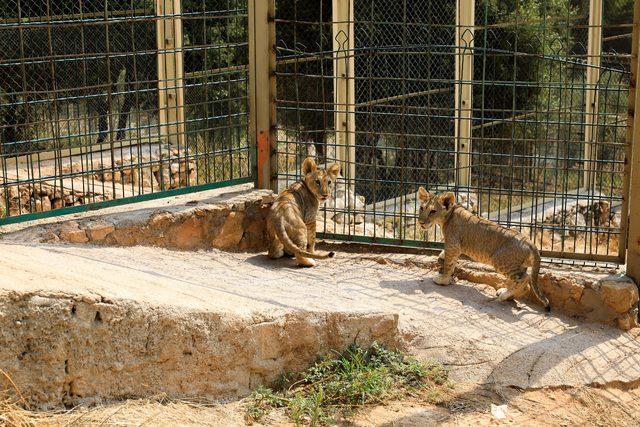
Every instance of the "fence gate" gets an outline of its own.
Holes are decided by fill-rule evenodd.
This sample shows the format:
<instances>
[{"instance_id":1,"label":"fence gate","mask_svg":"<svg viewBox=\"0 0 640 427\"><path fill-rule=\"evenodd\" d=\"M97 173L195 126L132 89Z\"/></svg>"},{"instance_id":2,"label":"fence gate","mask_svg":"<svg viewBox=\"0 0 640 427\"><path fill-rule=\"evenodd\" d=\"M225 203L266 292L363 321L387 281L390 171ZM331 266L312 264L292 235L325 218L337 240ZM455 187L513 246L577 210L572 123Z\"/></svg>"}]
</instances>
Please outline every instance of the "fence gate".
<instances>
[{"instance_id":1,"label":"fence gate","mask_svg":"<svg viewBox=\"0 0 640 427\"><path fill-rule=\"evenodd\" d=\"M440 235L424 233L416 223L416 190L420 184L435 192L454 191L461 203L481 215L527 232L547 257L623 262L626 244L628 174L624 160L629 157L631 135L627 126L630 96L633 0L621 0L603 9L603 0L531 1L447 0L418 2L403 0L342 0L307 2L276 0L275 5L276 82L276 111L273 134L278 189L298 178L302 158L314 154L322 163L340 161L344 173L335 199L324 209L323 236L337 239L405 245L439 245Z\"/></svg>"},{"instance_id":2,"label":"fence gate","mask_svg":"<svg viewBox=\"0 0 640 427\"><path fill-rule=\"evenodd\" d=\"M247 0L105 0L86 2L74 0L5 0L0 5L0 224L186 192L252 180L248 136L247 74L248 54L247 29Z\"/></svg>"}]
</instances>

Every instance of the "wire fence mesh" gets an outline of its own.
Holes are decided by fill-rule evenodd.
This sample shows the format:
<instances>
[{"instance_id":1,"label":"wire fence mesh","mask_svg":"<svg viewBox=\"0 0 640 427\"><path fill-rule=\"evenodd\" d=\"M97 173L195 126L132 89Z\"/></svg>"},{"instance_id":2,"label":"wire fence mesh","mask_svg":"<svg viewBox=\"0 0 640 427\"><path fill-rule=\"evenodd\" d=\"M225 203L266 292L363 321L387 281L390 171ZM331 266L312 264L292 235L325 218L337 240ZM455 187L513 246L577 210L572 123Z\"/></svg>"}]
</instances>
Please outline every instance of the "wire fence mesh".
<instances>
[{"instance_id":1,"label":"wire fence mesh","mask_svg":"<svg viewBox=\"0 0 640 427\"><path fill-rule=\"evenodd\" d=\"M627 214L623 208L626 153L630 145L627 129L633 1L578 0L507 1L471 0L416 2L401 0L350 0L351 11L337 13L331 1L308 2L276 1L277 65L277 119L279 188L297 179L302 158L314 154L321 163L340 161L346 176L338 185L335 199L325 207L321 229L326 237L392 244L440 246L441 237L432 231L426 235L416 224L416 190L421 184L431 191L455 190L460 203L479 214L527 233L548 256L616 261L623 257ZM345 73L338 61L353 62L353 71ZM345 156L344 144L353 144L355 156ZM355 168L355 176L348 176L347 169Z\"/></svg>"},{"instance_id":2,"label":"wire fence mesh","mask_svg":"<svg viewBox=\"0 0 640 427\"><path fill-rule=\"evenodd\" d=\"M105 0L90 2L71 0L8 0L0 4L0 211L0 222L19 220L61 208L80 208L122 199L132 200L162 194L168 190L192 189L221 182L251 179L247 139L247 0Z\"/></svg>"}]
</instances>

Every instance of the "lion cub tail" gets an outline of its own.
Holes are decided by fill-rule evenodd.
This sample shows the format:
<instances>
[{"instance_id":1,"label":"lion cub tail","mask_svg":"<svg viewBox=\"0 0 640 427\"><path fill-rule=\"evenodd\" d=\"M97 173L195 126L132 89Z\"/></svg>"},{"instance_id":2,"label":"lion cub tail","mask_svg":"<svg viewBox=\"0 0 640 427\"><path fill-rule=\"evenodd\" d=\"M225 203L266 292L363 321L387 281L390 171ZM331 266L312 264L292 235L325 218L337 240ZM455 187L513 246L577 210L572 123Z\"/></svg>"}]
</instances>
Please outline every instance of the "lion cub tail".
<instances>
[{"instance_id":1,"label":"lion cub tail","mask_svg":"<svg viewBox=\"0 0 640 427\"><path fill-rule=\"evenodd\" d=\"M334 257L335 253L333 252L329 252L325 254L317 253L313 253L300 249L289 237L286 231L283 221L278 221L275 225L274 229L277 237L282 243L285 249L292 254L314 259L325 259Z\"/></svg>"},{"instance_id":2,"label":"lion cub tail","mask_svg":"<svg viewBox=\"0 0 640 427\"><path fill-rule=\"evenodd\" d=\"M548 312L550 309L550 305L548 299L543 295L538 286L538 282L539 274L541 259L539 252L536 250L532 251L530 258L532 267L531 274L531 288L533 292L536 297L543 305Z\"/></svg>"}]
</instances>

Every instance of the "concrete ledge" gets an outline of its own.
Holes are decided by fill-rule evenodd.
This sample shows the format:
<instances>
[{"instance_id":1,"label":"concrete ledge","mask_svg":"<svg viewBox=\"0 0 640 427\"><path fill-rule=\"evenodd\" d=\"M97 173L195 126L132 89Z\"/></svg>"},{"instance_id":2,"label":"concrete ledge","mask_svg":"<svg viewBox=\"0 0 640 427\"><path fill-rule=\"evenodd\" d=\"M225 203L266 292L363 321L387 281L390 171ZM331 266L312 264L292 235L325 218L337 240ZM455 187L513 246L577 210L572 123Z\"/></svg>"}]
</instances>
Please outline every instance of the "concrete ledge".
<instances>
[{"instance_id":1,"label":"concrete ledge","mask_svg":"<svg viewBox=\"0 0 640 427\"><path fill-rule=\"evenodd\" d=\"M333 350L342 350L354 342L366 345L375 340L390 345L397 343L398 315L389 314L346 312L282 311L271 314L239 315L234 313L197 310L174 306L154 306L131 300L112 300L93 293L80 294L36 292L32 293L0 292L0 366L10 375L30 404L42 408L76 404L92 400L147 396L163 393L173 397L231 397L248 394L253 387L273 381L285 371L304 369L319 356ZM0 389L12 389L5 379L0 377Z\"/></svg>"}]
</instances>

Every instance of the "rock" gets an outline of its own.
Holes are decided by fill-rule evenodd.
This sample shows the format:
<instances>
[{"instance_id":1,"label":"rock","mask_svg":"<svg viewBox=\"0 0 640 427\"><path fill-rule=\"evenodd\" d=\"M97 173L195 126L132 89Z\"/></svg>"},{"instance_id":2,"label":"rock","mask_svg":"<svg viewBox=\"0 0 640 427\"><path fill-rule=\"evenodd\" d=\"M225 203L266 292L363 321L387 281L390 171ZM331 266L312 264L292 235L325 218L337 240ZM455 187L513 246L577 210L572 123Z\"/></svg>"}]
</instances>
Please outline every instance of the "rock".
<instances>
[{"instance_id":1,"label":"rock","mask_svg":"<svg viewBox=\"0 0 640 427\"><path fill-rule=\"evenodd\" d=\"M33 200L33 206L35 207L35 211L38 212L50 211L52 209L52 205L51 202L47 196L43 197L40 197Z\"/></svg>"},{"instance_id":2,"label":"rock","mask_svg":"<svg viewBox=\"0 0 640 427\"><path fill-rule=\"evenodd\" d=\"M43 243L56 243L60 241L60 240L57 234L56 234L52 231L46 231L42 236L40 242Z\"/></svg>"},{"instance_id":3,"label":"rock","mask_svg":"<svg viewBox=\"0 0 640 427\"><path fill-rule=\"evenodd\" d=\"M79 228L78 222L72 221L63 225L60 231L59 237L63 241L71 243L85 243L89 241L85 231Z\"/></svg>"},{"instance_id":4,"label":"rock","mask_svg":"<svg viewBox=\"0 0 640 427\"><path fill-rule=\"evenodd\" d=\"M192 215L180 222L176 222L172 228L167 231L167 239L173 247L182 250L191 250L200 248L204 246L203 237L205 234L205 228L206 222L200 217Z\"/></svg>"},{"instance_id":5,"label":"rock","mask_svg":"<svg viewBox=\"0 0 640 427\"><path fill-rule=\"evenodd\" d=\"M0 366L9 372L31 408L43 409L130 396L149 396L161 394L170 398L193 398L206 395L214 398L229 399L248 395L257 386L270 383L286 371L298 371L307 367L320 357L342 351L355 342L369 346L374 340L392 347L398 337L397 322L389 315L374 313L346 314L334 311L276 310L256 310L256 317L244 314L244 310L200 308L206 305L178 309L169 305L151 305L143 295L123 299L114 298L107 302L93 294L78 294L68 290L57 296L43 291L34 293L5 293L0 296L0 329L3 335L0 350ZM0 375L0 388L12 389L8 381Z\"/></svg>"},{"instance_id":6,"label":"rock","mask_svg":"<svg viewBox=\"0 0 640 427\"><path fill-rule=\"evenodd\" d=\"M213 247L221 249L237 249L240 242L243 236L244 230L243 224L244 214L243 212L235 212L230 212L220 230L214 238L212 242Z\"/></svg>"},{"instance_id":7,"label":"rock","mask_svg":"<svg viewBox=\"0 0 640 427\"><path fill-rule=\"evenodd\" d=\"M85 230L89 240L94 241L101 241L105 239L108 235L115 231L115 227L112 223L102 220L94 221L89 223L85 226Z\"/></svg>"},{"instance_id":8,"label":"rock","mask_svg":"<svg viewBox=\"0 0 640 427\"><path fill-rule=\"evenodd\" d=\"M115 241L118 245L123 246L132 246L138 243L139 232L139 228L132 224L126 224L119 224L116 228L110 235Z\"/></svg>"},{"instance_id":9,"label":"rock","mask_svg":"<svg viewBox=\"0 0 640 427\"><path fill-rule=\"evenodd\" d=\"M584 309L583 307L587 301L583 299L586 290L584 285L571 277L565 276L561 276L548 272L539 275L539 290L550 300L552 308L560 309L572 315L580 314ZM528 298L535 301L531 292Z\"/></svg>"},{"instance_id":10,"label":"rock","mask_svg":"<svg viewBox=\"0 0 640 427\"><path fill-rule=\"evenodd\" d=\"M612 309L618 313L628 313L632 308L637 307L639 298L637 286L632 279L622 274L617 274L602 279L598 284L599 289L603 302Z\"/></svg>"},{"instance_id":11,"label":"rock","mask_svg":"<svg viewBox=\"0 0 640 427\"><path fill-rule=\"evenodd\" d=\"M56 198L51 201L52 209L58 209L63 207L64 205L64 203L62 199L60 198Z\"/></svg>"},{"instance_id":12,"label":"rock","mask_svg":"<svg viewBox=\"0 0 640 427\"><path fill-rule=\"evenodd\" d=\"M159 228L166 227L174 218L173 214L169 212L157 212L152 215L148 222L149 227L155 228Z\"/></svg>"},{"instance_id":13,"label":"rock","mask_svg":"<svg viewBox=\"0 0 640 427\"><path fill-rule=\"evenodd\" d=\"M478 199L477 194L473 193L464 194L460 193L458 197L458 203L473 213L478 213Z\"/></svg>"}]
</instances>

